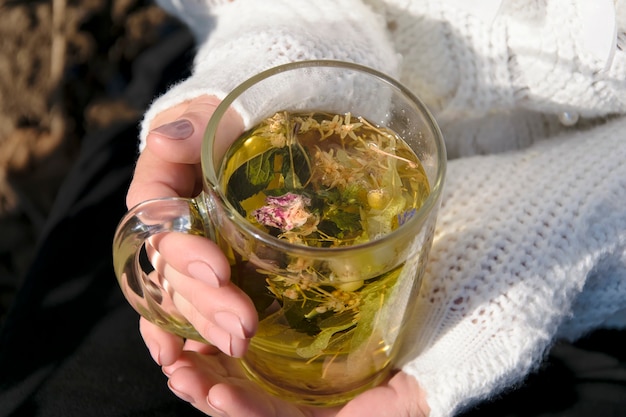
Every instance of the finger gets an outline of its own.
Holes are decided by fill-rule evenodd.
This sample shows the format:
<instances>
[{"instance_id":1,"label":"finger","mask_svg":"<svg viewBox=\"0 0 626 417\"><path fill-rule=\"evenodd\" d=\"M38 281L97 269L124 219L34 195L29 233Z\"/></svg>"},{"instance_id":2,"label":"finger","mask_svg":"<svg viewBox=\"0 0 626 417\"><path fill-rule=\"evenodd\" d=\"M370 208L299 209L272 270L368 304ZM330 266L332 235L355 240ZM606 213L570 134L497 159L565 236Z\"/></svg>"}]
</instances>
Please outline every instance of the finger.
<instances>
[{"instance_id":1,"label":"finger","mask_svg":"<svg viewBox=\"0 0 626 417\"><path fill-rule=\"evenodd\" d=\"M204 339L213 344L229 356L242 357L247 350L250 340L256 331L258 323L258 317L252 302L246 294L234 285L229 283L219 288L212 287L199 280L181 273L168 264L163 265L161 261L156 263L161 273L154 271L149 275L158 277L158 285L162 286L171 298L161 300L162 308L171 310L183 316L196 330Z\"/></svg>"},{"instance_id":2,"label":"finger","mask_svg":"<svg viewBox=\"0 0 626 417\"><path fill-rule=\"evenodd\" d=\"M162 300L162 309L172 304L172 310L185 317L204 339L208 341L230 356L240 357L244 355L249 345L249 338L255 333L258 319L253 304L245 294L235 286L229 284L230 267L227 260L217 245L204 237L177 233L168 233L146 244L147 249L151 262L156 269L156 273L150 274L158 277L158 282L173 298ZM172 264L166 263L166 258L171 260ZM223 291L214 291L223 286ZM179 269L187 270L183 274Z\"/></svg>"},{"instance_id":3,"label":"finger","mask_svg":"<svg viewBox=\"0 0 626 417\"><path fill-rule=\"evenodd\" d=\"M209 391L214 385L222 383L227 380L228 375L225 369L222 365L218 355L202 355L191 352L184 352L179 361L175 364L169 367L164 368L164 372L169 376L168 385L173 392L182 399L188 402L201 411L209 415L216 417L221 415L220 411L211 407L206 399Z\"/></svg>"},{"instance_id":4,"label":"finger","mask_svg":"<svg viewBox=\"0 0 626 417\"><path fill-rule=\"evenodd\" d=\"M231 377L238 378L244 375L238 360L224 355L216 349L213 353L207 354L185 349L175 363L163 367L164 373L170 377L180 368L187 367L195 368L200 372L210 372L206 377L215 379L217 375L222 378L227 378ZM224 382L221 379L215 382Z\"/></svg>"},{"instance_id":5,"label":"finger","mask_svg":"<svg viewBox=\"0 0 626 417\"><path fill-rule=\"evenodd\" d=\"M185 342L183 349L186 351L193 352L204 355L214 355L220 352L218 348L213 345L189 339L188 338Z\"/></svg>"},{"instance_id":6,"label":"finger","mask_svg":"<svg viewBox=\"0 0 626 417\"><path fill-rule=\"evenodd\" d=\"M215 417L225 415L232 417L271 417L284 416L297 417L305 415L295 406L284 402L263 392L253 382L246 379L240 365L234 361L225 360L223 356L217 355L203 357L186 352L175 365L166 369L169 376L168 384L171 390L181 398L189 402L198 409ZM238 369L228 374L224 362L234 363Z\"/></svg>"},{"instance_id":7,"label":"finger","mask_svg":"<svg viewBox=\"0 0 626 417\"><path fill-rule=\"evenodd\" d=\"M216 325L235 337L243 340L252 337L256 331L258 323L258 315L251 300L244 292L229 281L231 267L223 253L215 243L201 236L188 235L181 233L167 233L159 240L155 240L158 250L152 254L152 262L157 270L165 279L165 284L186 301L178 307L186 308L186 312L180 311L202 335L207 336L203 330L206 326Z\"/></svg>"},{"instance_id":8,"label":"finger","mask_svg":"<svg viewBox=\"0 0 626 417\"><path fill-rule=\"evenodd\" d=\"M192 305L203 316L235 336L242 338L248 338L253 336L257 328L258 317L252 302L246 294L232 283L218 289L208 286L197 280L181 274L167 265L165 276L168 282L175 291L175 295L179 295ZM233 323L228 323L229 317L237 321ZM228 317L218 317L223 312Z\"/></svg>"},{"instance_id":9,"label":"finger","mask_svg":"<svg viewBox=\"0 0 626 417\"><path fill-rule=\"evenodd\" d=\"M203 236L180 233L165 233L154 237L145 245L151 262L157 271L164 276L167 263L172 268L184 275L188 276L213 287L218 288L228 284L230 277L230 266L226 257L219 247L211 240Z\"/></svg>"},{"instance_id":10,"label":"finger","mask_svg":"<svg viewBox=\"0 0 626 417\"><path fill-rule=\"evenodd\" d=\"M172 364L179 358L182 351L184 342L182 338L165 331L141 316L140 321L140 333L154 361L161 366Z\"/></svg>"},{"instance_id":11,"label":"finger","mask_svg":"<svg viewBox=\"0 0 626 417\"><path fill-rule=\"evenodd\" d=\"M207 393L212 385L213 381L200 374L194 367L180 367L171 375L168 381L168 386L173 393L183 400L188 402L197 409L210 416L218 417L222 414L217 410L211 407L206 400Z\"/></svg>"},{"instance_id":12,"label":"finger","mask_svg":"<svg viewBox=\"0 0 626 417\"><path fill-rule=\"evenodd\" d=\"M199 354L203 358L203 362L215 373L225 378L249 380L239 360L228 356L219 351L215 346L192 340L187 340L184 347L184 351L179 359L174 365L167 367L171 372L178 367L183 366L192 366L193 363L189 361L196 357L190 354Z\"/></svg>"},{"instance_id":13,"label":"finger","mask_svg":"<svg viewBox=\"0 0 626 417\"><path fill-rule=\"evenodd\" d=\"M189 197L197 195L202 190L200 167L196 165L182 164L167 162L158 157L149 149L145 149L138 158L132 180L127 195L127 206L130 208L143 201L155 198L166 197L174 197L178 196Z\"/></svg>"},{"instance_id":14,"label":"finger","mask_svg":"<svg viewBox=\"0 0 626 417\"><path fill-rule=\"evenodd\" d=\"M202 401L204 392L209 391L206 387L208 381L198 377L194 369L189 367L181 367L172 376L167 383L170 390L181 399L189 403L197 409L210 416L220 416L209 405L206 401Z\"/></svg>"},{"instance_id":15,"label":"finger","mask_svg":"<svg viewBox=\"0 0 626 417\"><path fill-rule=\"evenodd\" d=\"M229 281L230 273L230 266L226 258L217 245L205 238L200 236L187 235L182 233L170 233L165 235L158 242L158 250L159 256L153 256L153 263L160 273L165 277L167 284L179 295L188 301L201 315L219 325L223 321L214 316L219 312L229 312L234 314L238 320L230 326L223 325L224 329L236 336L242 338L249 338L256 332L258 317L252 300L240 289Z\"/></svg>"},{"instance_id":16,"label":"finger","mask_svg":"<svg viewBox=\"0 0 626 417\"><path fill-rule=\"evenodd\" d=\"M170 378L168 384L174 393L192 404L198 409L215 417L226 415L230 417L274 417L278 416L303 417L331 417L336 415L339 408L325 408L301 406L287 402L276 396L272 396L265 392L254 382L248 379L238 361L221 355L211 355L205 356L184 352L175 365L163 369Z\"/></svg>"},{"instance_id":17,"label":"finger","mask_svg":"<svg viewBox=\"0 0 626 417\"><path fill-rule=\"evenodd\" d=\"M146 146L165 161L188 164L196 164L200 162L200 151L202 142L207 124L219 103L219 99L213 96L202 96L186 102L160 113L151 123L151 129L146 138ZM233 110L229 110L224 115L220 124L219 135L224 135L234 141L243 131L243 124L240 117ZM215 151L220 157L225 148L218 146Z\"/></svg>"},{"instance_id":18,"label":"finger","mask_svg":"<svg viewBox=\"0 0 626 417\"><path fill-rule=\"evenodd\" d=\"M193 305L183 297L175 292L173 295L173 301L177 309L191 324L203 338L229 356L240 358L246 353L250 343L250 338L240 336L245 330L236 314L228 311L219 311L215 312L212 318L208 318L204 315Z\"/></svg>"}]
</instances>

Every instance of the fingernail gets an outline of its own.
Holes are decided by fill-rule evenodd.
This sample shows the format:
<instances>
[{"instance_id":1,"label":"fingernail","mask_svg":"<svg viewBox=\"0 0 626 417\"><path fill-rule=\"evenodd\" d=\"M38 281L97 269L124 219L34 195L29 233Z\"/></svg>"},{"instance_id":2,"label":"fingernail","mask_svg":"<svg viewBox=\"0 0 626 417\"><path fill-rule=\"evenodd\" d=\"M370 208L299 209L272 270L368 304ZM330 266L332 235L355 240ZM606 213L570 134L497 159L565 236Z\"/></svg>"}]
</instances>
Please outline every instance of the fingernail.
<instances>
[{"instance_id":1,"label":"fingernail","mask_svg":"<svg viewBox=\"0 0 626 417\"><path fill-rule=\"evenodd\" d=\"M233 338L232 340L231 338L230 351L231 352L230 356L236 358L242 358L246 353L250 344L250 339L245 339Z\"/></svg>"},{"instance_id":2,"label":"fingernail","mask_svg":"<svg viewBox=\"0 0 626 417\"><path fill-rule=\"evenodd\" d=\"M231 342L232 338L231 334L219 327L213 326L207 330L208 334L207 334L209 342L228 355L232 357L232 347Z\"/></svg>"},{"instance_id":3,"label":"fingernail","mask_svg":"<svg viewBox=\"0 0 626 417\"><path fill-rule=\"evenodd\" d=\"M243 325L242 325L241 321L237 315L231 312L225 311L221 311L214 314L214 320L217 325L229 333L234 336L242 339L248 337Z\"/></svg>"},{"instance_id":4,"label":"fingernail","mask_svg":"<svg viewBox=\"0 0 626 417\"><path fill-rule=\"evenodd\" d=\"M201 281L206 283L215 288L219 288L221 285L221 283L215 272L211 266L203 262L199 261L195 261L190 263L187 268L189 274L194 278Z\"/></svg>"},{"instance_id":5,"label":"fingernail","mask_svg":"<svg viewBox=\"0 0 626 417\"><path fill-rule=\"evenodd\" d=\"M189 395L181 391L180 391L173 387L170 380L168 380L167 384L170 390L177 396L181 399L191 404L195 403L194 402L194 399Z\"/></svg>"},{"instance_id":6,"label":"fingernail","mask_svg":"<svg viewBox=\"0 0 626 417\"><path fill-rule=\"evenodd\" d=\"M171 139L185 139L189 137L193 134L194 130L192 123L188 120L184 119L180 119L173 122L162 125L152 130L151 133L156 133Z\"/></svg>"},{"instance_id":7,"label":"fingernail","mask_svg":"<svg viewBox=\"0 0 626 417\"><path fill-rule=\"evenodd\" d=\"M154 361L160 366L163 364L161 364L160 355L160 346L154 342L150 344L149 349L150 354Z\"/></svg>"}]
</instances>

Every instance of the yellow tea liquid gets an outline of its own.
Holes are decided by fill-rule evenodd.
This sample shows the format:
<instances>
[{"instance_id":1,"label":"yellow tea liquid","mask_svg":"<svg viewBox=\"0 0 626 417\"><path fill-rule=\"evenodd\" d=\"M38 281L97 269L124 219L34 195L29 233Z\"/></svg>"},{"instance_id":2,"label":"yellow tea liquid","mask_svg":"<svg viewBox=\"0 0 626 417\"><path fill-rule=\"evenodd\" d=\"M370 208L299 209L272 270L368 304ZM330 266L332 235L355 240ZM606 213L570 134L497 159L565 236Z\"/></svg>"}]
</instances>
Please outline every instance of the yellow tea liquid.
<instances>
[{"instance_id":1,"label":"yellow tea liquid","mask_svg":"<svg viewBox=\"0 0 626 417\"><path fill-rule=\"evenodd\" d=\"M431 191L421 163L409 146L395 133L349 114L299 113L278 112L242 135L230 148L222 165L220 182L230 203L246 220L268 234L296 245L323 248L339 248L358 245L377 239L393 231L414 215ZM221 237L218 229L217 241L230 259L233 281L251 297L259 314L260 326L242 363L250 375L271 392L297 401L320 405L342 403L365 389L381 382L393 359L387 337L388 330L380 314L394 298L393 291L404 268L404 262L387 262L397 254L373 253L354 258L330 256L324 260L272 252L254 252L252 257L243 250L232 250L226 231Z\"/></svg>"}]
</instances>

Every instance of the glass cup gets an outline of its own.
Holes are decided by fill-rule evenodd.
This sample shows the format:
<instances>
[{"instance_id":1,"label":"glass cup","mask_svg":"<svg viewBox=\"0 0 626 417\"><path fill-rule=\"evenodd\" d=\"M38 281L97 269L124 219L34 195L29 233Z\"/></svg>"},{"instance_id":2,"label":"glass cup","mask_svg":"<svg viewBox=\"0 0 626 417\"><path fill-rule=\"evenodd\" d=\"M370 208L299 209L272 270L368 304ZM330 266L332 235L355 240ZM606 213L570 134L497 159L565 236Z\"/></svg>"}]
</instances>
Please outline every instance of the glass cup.
<instances>
[{"instance_id":1,"label":"glass cup","mask_svg":"<svg viewBox=\"0 0 626 417\"><path fill-rule=\"evenodd\" d=\"M432 241L446 165L446 153L440 130L428 110L416 96L396 81L372 69L351 63L321 60L290 63L264 71L236 87L217 107L207 126L201 152L203 190L196 198L165 198L144 202L131 209L120 222L114 239L113 256L116 275L126 298L139 314L166 330L191 339L205 341L177 309L173 289L162 276L147 273L145 248L155 236L168 232L179 232L205 236L218 244L231 262L231 280L254 300L259 316L259 329L241 363L249 377L271 393L299 403L326 406L344 403L359 393L382 382L389 374L399 350L418 291ZM244 131L280 111L300 112L314 111L361 116L377 126L389 128L407 143L423 167L430 191L421 205L393 231L374 240L343 247L309 247L272 236L253 225L240 214L227 198L223 171L225 150ZM240 133L224 126L225 114L234 110L240 115L244 125ZM282 294L271 286L284 285ZM285 282L293 291L287 293Z\"/></svg>"}]
</instances>

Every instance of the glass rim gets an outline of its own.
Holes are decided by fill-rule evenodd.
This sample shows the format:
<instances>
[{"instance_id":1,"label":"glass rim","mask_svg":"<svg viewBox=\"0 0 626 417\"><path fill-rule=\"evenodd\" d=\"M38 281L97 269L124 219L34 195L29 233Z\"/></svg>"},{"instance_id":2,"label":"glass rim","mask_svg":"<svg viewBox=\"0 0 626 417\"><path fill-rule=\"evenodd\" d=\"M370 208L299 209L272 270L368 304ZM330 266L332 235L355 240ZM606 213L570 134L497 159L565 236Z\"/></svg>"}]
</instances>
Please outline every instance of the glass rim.
<instances>
[{"instance_id":1,"label":"glass rim","mask_svg":"<svg viewBox=\"0 0 626 417\"><path fill-rule=\"evenodd\" d=\"M367 66L346 61L321 59L298 61L279 65L260 72L236 86L217 106L208 123L203 136L201 155L201 167L205 183L208 176L210 189L218 194L222 204L226 206L229 217L237 222L237 227L243 229L249 235L270 246L285 250L291 253L300 253L306 256L317 256L325 254L338 255L344 253L365 250L385 244L413 231L412 225L416 226L422 224L438 203L442 193L447 164L447 156L442 133L431 112L422 101L411 91L398 81L384 73ZM239 214L228 200L219 184L216 169L212 160L213 145L217 129L222 118L236 99L249 88L274 75L304 68L321 68L330 68L347 69L375 77L399 91L413 103L424 117L432 133L437 153L437 170L428 196L412 217L399 227L379 238L358 244L336 247L318 247L295 244L271 235L256 227ZM212 170L208 170L208 166L212 166Z\"/></svg>"}]
</instances>

